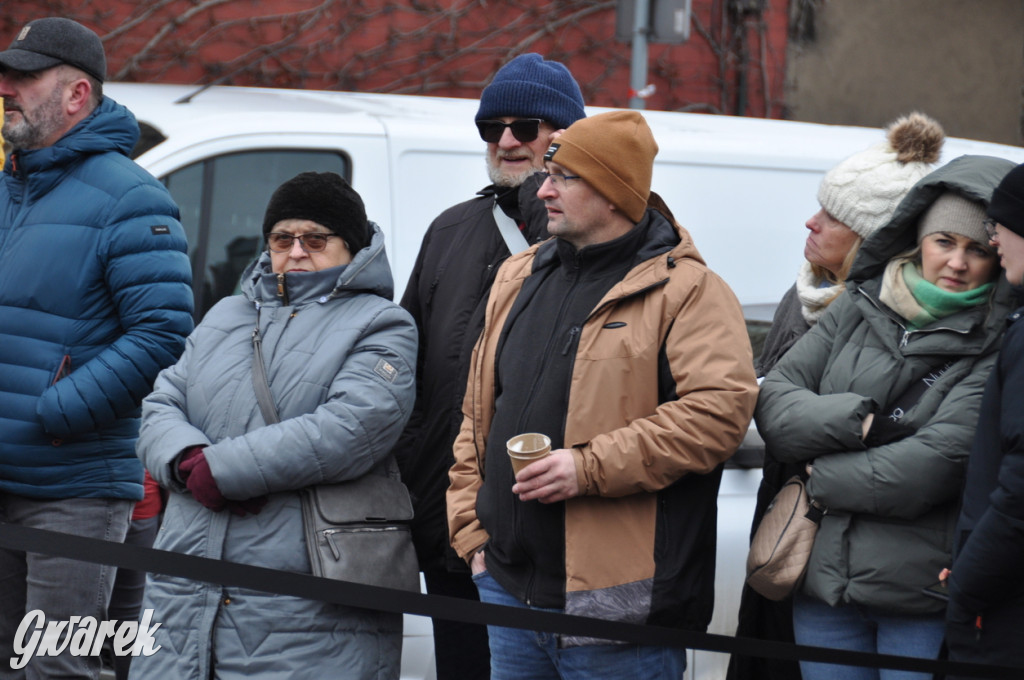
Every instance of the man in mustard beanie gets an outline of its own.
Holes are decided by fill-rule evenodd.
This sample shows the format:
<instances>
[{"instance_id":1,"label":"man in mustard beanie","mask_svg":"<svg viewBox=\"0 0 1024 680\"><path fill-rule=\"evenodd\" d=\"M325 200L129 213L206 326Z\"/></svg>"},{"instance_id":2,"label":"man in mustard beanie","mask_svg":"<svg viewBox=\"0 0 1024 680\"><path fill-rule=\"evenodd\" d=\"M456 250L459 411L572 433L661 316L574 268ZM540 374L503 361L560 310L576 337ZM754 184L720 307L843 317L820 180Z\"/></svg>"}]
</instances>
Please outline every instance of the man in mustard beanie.
<instances>
[{"instance_id":1,"label":"man in mustard beanie","mask_svg":"<svg viewBox=\"0 0 1024 680\"><path fill-rule=\"evenodd\" d=\"M470 351L481 327L485 299L499 265L511 255L547 238L546 213L536 194L538 183L532 174L543 168L543 156L552 134L585 116L580 88L565 65L534 53L519 55L503 66L483 91L475 118L476 132L486 146L485 161L491 183L471 199L447 209L432 222L426 234L400 304L413 315L420 333L417 373L417 398L409 424L394 450L405 481L413 495L415 507L413 534L428 593L474 599L478 597L468 569L449 546L445 502L452 448L460 419ZM437 680L486 680L490 675L487 635L484 626L434 619L433 624Z\"/></svg>"},{"instance_id":2,"label":"man in mustard beanie","mask_svg":"<svg viewBox=\"0 0 1024 680\"><path fill-rule=\"evenodd\" d=\"M650 187L657 145L644 118L636 111L617 111L579 120L551 142L538 197L544 202L553 238L510 258L499 270L487 304L483 331L474 349L448 495L448 517L453 547L470 565L482 601L613 620L705 630L712 616L717 495L723 462L735 452L746 431L757 399L752 354L740 306L728 286L705 266L691 239ZM562 636L540 636L530 631L489 627L493 676L507 679L680 678L685 668L685 650ZM514 473L505 447L509 439L521 433L542 433L551 439L551 454Z\"/></svg>"}]
</instances>

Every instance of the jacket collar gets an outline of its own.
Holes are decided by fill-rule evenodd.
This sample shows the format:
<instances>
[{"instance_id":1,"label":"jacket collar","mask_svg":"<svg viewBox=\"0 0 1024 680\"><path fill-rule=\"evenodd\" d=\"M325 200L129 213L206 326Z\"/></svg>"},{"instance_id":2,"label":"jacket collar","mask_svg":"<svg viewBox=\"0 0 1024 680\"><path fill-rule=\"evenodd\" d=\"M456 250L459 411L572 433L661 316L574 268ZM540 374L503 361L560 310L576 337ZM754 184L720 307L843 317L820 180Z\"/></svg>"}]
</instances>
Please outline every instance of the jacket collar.
<instances>
[{"instance_id":1,"label":"jacket collar","mask_svg":"<svg viewBox=\"0 0 1024 680\"><path fill-rule=\"evenodd\" d=\"M378 225L371 222L372 237L369 245L358 251L350 263L320 271L279 275L272 272L269 252L264 251L259 258L248 266L242 276L242 293L251 301L263 306L296 306L313 302L322 303L346 294L369 293L391 300L393 296L393 279L385 250L383 234Z\"/></svg>"},{"instance_id":2,"label":"jacket collar","mask_svg":"<svg viewBox=\"0 0 1024 680\"><path fill-rule=\"evenodd\" d=\"M904 339L915 338L902 350L904 354L965 355L981 354L996 348L1000 342L1004 320L1009 306L1009 297L1006 290L997 286L989 303L960 311L938 320L922 328L908 332L904 320L880 301L881 278L877 277L848 291L864 317L875 331L876 335L886 341L891 340L893 349L898 349ZM896 331L896 327L903 328L902 333Z\"/></svg>"},{"instance_id":3,"label":"jacket collar","mask_svg":"<svg viewBox=\"0 0 1024 680\"><path fill-rule=\"evenodd\" d=\"M489 199L487 206L491 205L490 201L496 200L507 215L523 225L523 234L529 244L541 242L549 238L547 230L547 212L543 202L536 196L542 180L535 175L527 178L518 188L506 188L489 185L478 192L478 196Z\"/></svg>"}]
</instances>

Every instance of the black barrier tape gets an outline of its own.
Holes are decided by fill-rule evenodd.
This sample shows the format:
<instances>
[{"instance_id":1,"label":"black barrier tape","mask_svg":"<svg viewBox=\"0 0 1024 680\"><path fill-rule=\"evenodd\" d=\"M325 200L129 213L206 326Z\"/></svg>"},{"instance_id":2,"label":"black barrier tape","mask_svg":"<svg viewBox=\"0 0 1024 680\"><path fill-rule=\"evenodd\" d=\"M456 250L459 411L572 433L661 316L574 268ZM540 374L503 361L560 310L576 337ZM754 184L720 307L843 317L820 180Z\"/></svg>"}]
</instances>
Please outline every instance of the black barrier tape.
<instances>
[{"instance_id":1,"label":"black barrier tape","mask_svg":"<svg viewBox=\"0 0 1024 680\"><path fill-rule=\"evenodd\" d=\"M141 571L165 574L200 581L395 613L406 613L469 623L533 630L565 635L607 639L648 645L669 646L776 659L800 660L941 674L970 676L985 679L1020 678L1023 669L847 651L633 624L484 603L444 596L428 595L320 578L309 575L88 538L0 522L0 547L57 556Z\"/></svg>"}]
</instances>

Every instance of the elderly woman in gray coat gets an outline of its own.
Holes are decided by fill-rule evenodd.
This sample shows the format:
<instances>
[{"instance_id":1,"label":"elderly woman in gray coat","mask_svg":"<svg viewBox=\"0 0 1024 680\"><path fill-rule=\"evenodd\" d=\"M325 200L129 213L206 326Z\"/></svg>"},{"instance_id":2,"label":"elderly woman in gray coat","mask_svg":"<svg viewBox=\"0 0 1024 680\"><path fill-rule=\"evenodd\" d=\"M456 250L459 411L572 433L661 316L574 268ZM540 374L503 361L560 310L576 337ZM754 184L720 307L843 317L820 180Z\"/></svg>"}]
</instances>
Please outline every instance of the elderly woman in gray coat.
<instances>
[{"instance_id":1,"label":"elderly woman in gray coat","mask_svg":"<svg viewBox=\"0 0 1024 680\"><path fill-rule=\"evenodd\" d=\"M386 473L394 466L389 454L406 422L413 403L417 335L409 315L390 301L393 285L380 228L367 221L361 199L342 178L332 173L304 173L280 186L269 202L263 228L268 248L243 274L242 294L221 300L194 331L178 364L162 372L144 406L138 453L151 475L171 493L156 548L265 567L310 574L298 492L308 486ZM160 652L133 660L133 678L344 678L388 680L399 676L402 627L401 616L153 574L148 581L144 607L153 609ZM253 329L259 329L266 372L281 423L265 425L252 385Z\"/></svg>"},{"instance_id":2,"label":"elderly woman in gray coat","mask_svg":"<svg viewBox=\"0 0 1024 680\"><path fill-rule=\"evenodd\" d=\"M754 416L767 444L783 462L808 464L808 494L829 508L814 541L806 578L793 603L794 634L799 644L935 659L944 634L944 604L921 592L950 560L959 497L984 385L1000 345L1011 295L984 230L985 209L997 184L1014 164L997 158L964 155L920 180L896 209L891 221L864 242L848 278L846 291L765 377ZM921 674L801 662L803 680L861 680L931 678Z\"/></svg>"}]
</instances>

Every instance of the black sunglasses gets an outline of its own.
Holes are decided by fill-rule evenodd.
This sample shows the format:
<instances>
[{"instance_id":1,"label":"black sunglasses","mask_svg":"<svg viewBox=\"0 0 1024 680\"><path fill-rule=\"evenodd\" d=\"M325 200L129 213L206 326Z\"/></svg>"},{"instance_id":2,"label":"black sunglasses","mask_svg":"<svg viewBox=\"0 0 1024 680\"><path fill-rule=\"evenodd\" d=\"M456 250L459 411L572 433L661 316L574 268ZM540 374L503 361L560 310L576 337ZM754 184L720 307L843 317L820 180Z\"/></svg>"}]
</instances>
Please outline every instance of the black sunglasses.
<instances>
[{"instance_id":1,"label":"black sunglasses","mask_svg":"<svg viewBox=\"0 0 1024 680\"><path fill-rule=\"evenodd\" d=\"M510 128L515 139L523 143L528 143L536 140L539 134L539 128L542 120L537 118L517 119L509 124L498 120L480 120L476 121L480 136L486 143L498 143L503 135L505 128Z\"/></svg>"}]
</instances>

